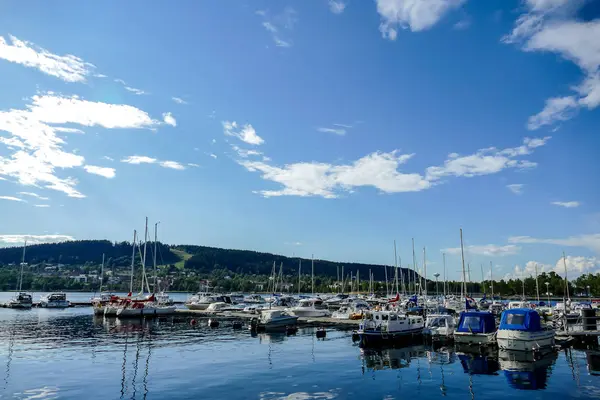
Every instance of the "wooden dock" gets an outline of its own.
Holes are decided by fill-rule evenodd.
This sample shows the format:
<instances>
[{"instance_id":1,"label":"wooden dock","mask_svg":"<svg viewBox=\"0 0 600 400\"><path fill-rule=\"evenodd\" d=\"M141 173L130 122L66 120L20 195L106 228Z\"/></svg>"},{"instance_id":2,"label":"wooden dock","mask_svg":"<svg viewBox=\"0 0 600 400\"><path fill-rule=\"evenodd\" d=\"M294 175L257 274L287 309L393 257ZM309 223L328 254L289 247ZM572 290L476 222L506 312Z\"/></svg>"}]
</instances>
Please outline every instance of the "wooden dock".
<instances>
[{"instance_id":1,"label":"wooden dock","mask_svg":"<svg viewBox=\"0 0 600 400\"><path fill-rule=\"evenodd\" d=\"M358 328L360 320L352 320L338 319L327 317L300 317L297 322L300 327L333 327L344 330L352 330ZM258 317L258 314L251 314L240 312L229 311L219 312L212 312L204 310L200 310L176 309L176 315L187 316L195 316L201 318L213 318L236 319L249 320L254 317Z\"/></svg>"}]
</instances>

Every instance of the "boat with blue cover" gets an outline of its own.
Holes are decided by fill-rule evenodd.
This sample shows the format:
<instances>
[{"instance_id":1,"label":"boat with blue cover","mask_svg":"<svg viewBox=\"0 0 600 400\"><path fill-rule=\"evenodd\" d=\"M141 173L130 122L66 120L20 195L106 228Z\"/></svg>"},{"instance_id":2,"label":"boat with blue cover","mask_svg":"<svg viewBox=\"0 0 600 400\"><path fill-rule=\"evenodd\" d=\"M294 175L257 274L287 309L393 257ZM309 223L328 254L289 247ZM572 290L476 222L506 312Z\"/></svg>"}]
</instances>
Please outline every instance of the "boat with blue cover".
<instances>
[{"instance_id":1,"label":"boat with blue cover","mask_svg":"<svg viewBox=\"0 0 600 400\"><path fill-rule=\"evenodd\" d=\"M459 343L475 345L487 345L495 343L496 339L496 327L494 315L489 312L471 311L465 311L460 314L458 326L454 333L454 339L456 343Z\"/></svg>"},{"instance_id":2,"label":"boat with blue cover","mask_svg":"<svg viewBox=\"0 0 600 400\"><path fill-rule=\"evenodd\" d=\"M506 310L502 313L501 320L497 335L498 345L500 349L520 351L533 351L553 347L555 340L555 330L542 326L540 316L535 310L527 308Z\"/></svg>"}]
</instances>

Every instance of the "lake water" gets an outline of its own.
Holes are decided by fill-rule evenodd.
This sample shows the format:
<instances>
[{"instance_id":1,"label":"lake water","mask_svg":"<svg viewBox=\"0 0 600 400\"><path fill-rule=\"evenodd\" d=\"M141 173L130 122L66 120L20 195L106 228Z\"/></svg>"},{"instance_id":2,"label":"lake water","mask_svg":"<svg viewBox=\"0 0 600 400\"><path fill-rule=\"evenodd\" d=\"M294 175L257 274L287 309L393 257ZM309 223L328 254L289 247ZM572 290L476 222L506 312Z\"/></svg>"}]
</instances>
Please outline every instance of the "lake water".
<instances>
[{"instance_id":1,"label":"lake water","mask_svg":"<svg viewBox=\"0 0 600 400\"><path fill-rule=\"evenodd\" d=\"M192 325L190 317L178 317L161 320L125 320L94 318L90 306L63 310L34 309L27 311L0 309L0 399L262 399L429 399L438 398L461 399L494 399L509 396L513 399L583 399L600 397L600 352L567 349L535 362L517 359L520 355L491 353L487 358L456 353L453 348L436 350L420 345L397 349L363 351L353 343L350 332L328 330L326 340L317 339L312 329L302 330L292 337L281 334L260 334L253 337L247 330L233 331L230 321L221 319L221 327L212 330L203 319Z\"/></svg>"}]
</instances>

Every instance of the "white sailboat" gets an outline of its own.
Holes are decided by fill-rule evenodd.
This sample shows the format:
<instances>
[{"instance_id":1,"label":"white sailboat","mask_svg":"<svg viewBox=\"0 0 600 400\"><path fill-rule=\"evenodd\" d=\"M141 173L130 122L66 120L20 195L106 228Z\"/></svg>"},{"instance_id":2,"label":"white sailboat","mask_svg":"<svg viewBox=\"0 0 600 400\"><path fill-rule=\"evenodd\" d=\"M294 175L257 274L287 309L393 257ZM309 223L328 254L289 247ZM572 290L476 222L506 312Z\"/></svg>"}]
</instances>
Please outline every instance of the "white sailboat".
<instances>
[{"instance_id":1,"label":"white sailboat","mask_svg":"<svg viewBox=\"0 0 600 400\"><path fill-rule=\"evenodd\" d=\"M18 290L17 294L7 303L7 307L11 308L20 309L31 309L33 304L32 299L32 295L28 293L22 291L22 287L24 267L28 264L25 263L26 245L28 243L25 241L23 250L20 274Z\"/></svg>"},{"instance_id":2,"label":"white sailboat","mask_svg":"<svg viewBox=\"0 0 600 400\"><path fill-rule=\"evenodd\" d=\"M115 317L119 308L132 297L133 285L134 270L135 258L136 242L137 238L137 232L135 229L134 232L132 246L131 269L130 284L129 293L125 298L121 298L117 296L109 296L109 303L103 303L106 297L99 299L102 300L94 306L94 310L95 314L102 314L107 317Z\"/></svg>"}]
</instances>

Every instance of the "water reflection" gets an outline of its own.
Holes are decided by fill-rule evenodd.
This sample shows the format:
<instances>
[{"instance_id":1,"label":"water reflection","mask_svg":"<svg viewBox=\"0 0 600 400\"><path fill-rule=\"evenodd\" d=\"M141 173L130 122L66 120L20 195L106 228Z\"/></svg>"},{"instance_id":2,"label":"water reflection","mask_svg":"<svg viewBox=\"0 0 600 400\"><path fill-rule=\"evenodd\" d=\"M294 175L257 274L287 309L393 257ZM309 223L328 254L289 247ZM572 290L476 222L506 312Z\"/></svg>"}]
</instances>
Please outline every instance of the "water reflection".
<instances>
[{"instance_id":1,"label":"water reflection","mask_svg":"<svg viewBox=\"0 0 600 400\"><path fill-rule=\"evenodd\" d=\"M416 345L402 348L383 348L377 349L361 348L361 357L363 361L363 366L370 370L396 369L407 368L410 366L412 360L426 357L426 345Z\"/></svg>"},{"instance_id":2,"label":"water reflection","mask_svg":"<svg viewBox=\"0 0 600 400\"><path fill-rule=\"evenodd\" d=\"M499 350L499 363L510 386L516 389L523 390L538 390L547 388L547 381L551 373L552 367L557 358L557 353L553 351L547 353L540 356L533 353L503 350Z\"/></svg>"}]
</instances>

